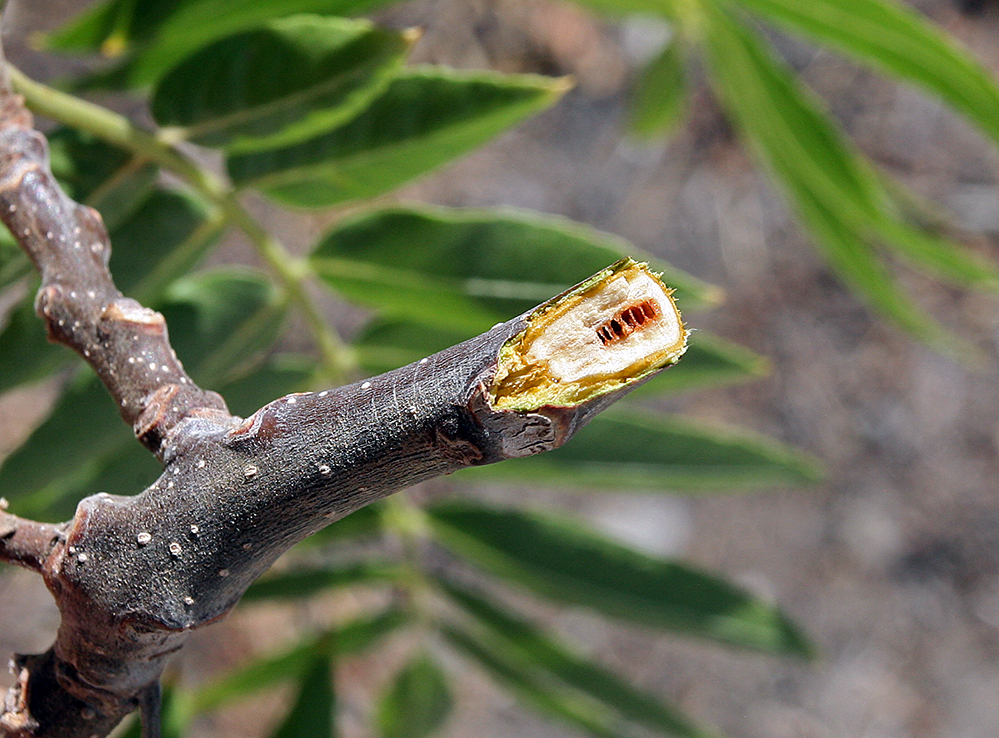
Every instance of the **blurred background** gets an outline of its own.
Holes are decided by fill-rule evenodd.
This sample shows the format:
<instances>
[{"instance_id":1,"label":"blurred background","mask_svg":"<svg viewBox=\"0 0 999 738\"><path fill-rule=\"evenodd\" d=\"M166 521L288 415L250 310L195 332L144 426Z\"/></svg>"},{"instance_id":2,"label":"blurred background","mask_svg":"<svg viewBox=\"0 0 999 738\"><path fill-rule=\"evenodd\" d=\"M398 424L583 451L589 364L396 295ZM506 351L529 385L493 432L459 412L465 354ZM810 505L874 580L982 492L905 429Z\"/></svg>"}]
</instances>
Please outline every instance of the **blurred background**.
<instances>
[{"instance_id":1,"label":"blurred background","mask_svg":"<svg viewBox=\"0 0 999 738\"><path fill-rule=\"evenodd\" d=\"M392 198L461 206L514 206L564 215L631 240L638 246L724 289L725 302L712 311L686 314L689 327L710 329L769 358L769 376L739 387L688 394L663 406L711 421L751 427L811 453L827 467L827 481L811 488L706 496L584 494L496 487L489 496L565 504L606 531L653 553L675 555L720 572L782 606L822 649L814 664L744 653L611 625L578 609L533 611L649 692L663 695L734 738L976 738L994 735L999 717L999 300L939 286L909 272L898 274L940 322L982 351L973 367L934 352L870 313L823 264L768 179L734 136L695 65L690 115L669 139L639 140L627 134L628 98L637 70L663 47L669 28L643 16L610 22L569 3L534 0L429 0L401 5L379 17L390 25L423 28L413 61L574 77L576 85L560 104L457 163L394 194ZM995 255L999 228L999 164L994 147L935 100L856 67L836 54L774 35L776 45L867 155L929 202L948 210L976 247ZM309 604L241 610L197 636L181 657L183 678L195 679L290 640L298 628L329 608L357 605L329 598ZM457 711L443 734L454 736L567 736L575 734L524 710L475 671L455 683ZM0 652L33 652L48 647L59 618L37 576L7 569L0 573ZM999 6L927 0L914 3L999 75ZM61 24L85 2L15 3L5 34L9 56L29 74L45 80L67 63L26 47L29 33ZM363 712L394 663L392 646L377 657L348 662L340 683L344 736L363 736ZM264 736L287 695L274 694L201 720L192 736ZM26 436L52 392L44 386L0 396L0 458ZM310 243L327 225L320 217L291 216L257 203L260 216L292 245ZM252 253L236 239L211 258L221 261L254 260ZM345 313L337 318L348 328L357 316Z\"/></svg>"}]
</instances>

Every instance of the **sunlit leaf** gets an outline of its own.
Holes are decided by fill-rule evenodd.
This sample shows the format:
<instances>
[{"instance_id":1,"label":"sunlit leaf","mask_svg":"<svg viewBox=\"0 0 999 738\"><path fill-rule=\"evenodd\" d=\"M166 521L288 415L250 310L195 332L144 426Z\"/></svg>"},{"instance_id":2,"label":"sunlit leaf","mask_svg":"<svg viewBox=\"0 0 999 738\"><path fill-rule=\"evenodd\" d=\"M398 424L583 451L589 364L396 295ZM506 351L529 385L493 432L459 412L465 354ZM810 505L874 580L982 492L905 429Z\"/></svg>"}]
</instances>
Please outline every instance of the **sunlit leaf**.
<instances>
[{"instance_id":1,"label":"sunlit leaf","mask_svg":"<svg viewBox=\"0 0 999 738\"><path fill-rule=\"evenodd\" d=\"M292 146L231 157L228 161L228 173L237 187L257 189L278 202L295 207L323 207L358 198L380 195L473 149L527 117L554 104L567 89L567 82L528 75L502 75L491 72L458 72L442 68L427 67L409 69L397 76L382 95L350 122L330 132Z\"/></svg>"},{"instance_id":2,"label":"sunlit leaf","mask_svg":"<svg viewBox=\"0 0 999 738\"><path fill-rule=\"evenodd\" d=\"M349 16L368 13L390 0L226 0L225 12L220 12L217 0L111 0L87 10L62 29L43 38L43 44L50 48L79 51L101 51L107 56L115 57L130 52L134 54L110 77L118 86L139 87L152 83L183 58L214 40L255 27L267 21L295 14L313 13L330 16Z\"/></svg>"},{"instance_id":3,"label":"sunlit leaf","mask_svg":"<svg viewBox=\"0 0 999 738\"><path fill-rule=\"evenodd\" d=\"M459 335L467 337L536 306L626 255L644 258L633 246L615 237L560 219L513 211L467 211L432 208L396 207L371 212L341 223L318 243L310 261L321 278L342 294L400 320L427 324L444 339ZM670 266L652 259L655 270L664 272L663 279L677 290L676 297L682 309L706 304L717 298L717 290ZM424 340L423 345L432 345L438 340Z\"/></svg>"},{"instance_id":4,"label":"sunlit leaf","mask_svg":"<svg viewBox=\"0 0 999 738\"><path fill-rule=\"evenodd\" d=\"M473 503L450 502L431 506L428 512L435 538L456 554L470 560L499 577L523 586L540 596L565 603L589 607L609 616L672 632L684 633L728 644L777 653L806 656L812 651L807 641L786 616L777 609L724 580L677 562L655 558L621 545L580 524L537 512L497 509Z\"/></svg>"},{"instance_id":5,"label":"sunlit leaf","mask_svg":"<svg viewBox=\"0 0 999 738\"><path fill-rule=\"evenodd\" d=\"M376 718L378 734L381 738L425 738L436 733L446 720L451 710L453 701L444 672L434 659L425 653L420 653L404 665L378 703Z\"/></svg>"},{"instance_id":6,"label":"sunlit leaf","mask_svg":"<svg viewBox=\"0 0 999 738\"><path fill-rule=\"evenodd\" d=\"M810 457L766 437L739 430L715 428L678 416L612 410L603 413L578 432L571 442L556 450L539 455L461 471L455 478L463 481L516 480L538 484L561 485L618 490L656 490L691 491L811 483L820 479L819 465Z\"/></svg>"},{"instance_id":7,"label":"sunlit leaf","mask_svg":"<svg viewBox=\"0 0 999 738\"><path fill-rule=\"evenodd\" d=\"M675 709L629 685L622 677L575 652L538 627L477 593L446 579L440 578L436 581L452 600L481 625L489 634L488 641L495 643L495 650L517 656L533 668L542 671L614 709L623 717L656 731L687 738L708 738L716 734L698 727Z\"/></svg>"},{"instance_id":8,"label":"sunlit leaf","mask_svg":"<svg viewBox=\"0 0 999 738\"><path fill-rule=\"evenodd\" d=\"M408 43L402 34L378 28L366 21L329 17L300 15L273 21L260 27L214 42L181 62L159 82L152 100L152 113L161 126L181 127L184 137L204 145L227 148L230 152L259 150L289 145L332 129L353 117L388 85L391 76L400 68Z\"/></svg>"}]
</instances>

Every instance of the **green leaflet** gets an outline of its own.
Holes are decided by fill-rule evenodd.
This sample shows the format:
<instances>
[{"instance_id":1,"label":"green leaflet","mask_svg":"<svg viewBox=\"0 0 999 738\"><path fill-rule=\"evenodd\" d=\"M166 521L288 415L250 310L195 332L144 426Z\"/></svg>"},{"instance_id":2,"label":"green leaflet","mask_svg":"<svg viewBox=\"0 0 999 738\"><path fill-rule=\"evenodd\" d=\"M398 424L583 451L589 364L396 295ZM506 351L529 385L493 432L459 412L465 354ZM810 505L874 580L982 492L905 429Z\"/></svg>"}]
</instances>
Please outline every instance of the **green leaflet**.
<instances>
[{"instance_id":1,"label":"green leaflet","mask_svg":"<svg viewBox=\"0 0 999 738\"><path fill-rule=\"evenodd\" d=\"M0 394L21 384L41 380L73 359L74 355L67 347L51 343L47 340L44 322L34 313L33 302L33 289L7 317L7 322L0 331ZM38 284L32 279L32 286Z\"/></svg>"},{"instance_id":2,"label":"green leaflet","mask_svg":"<svg viewBox=\"0 0 999 738\"><path fill-rule=\"evenodd\" d=\"M526 667L542 672L612 708L625 718L657 732L687 738L711 738L715 734L696 726L674 708L632 687L619 675L576 653L568 646L506 608L469 589L443 578L437 578L436 582L453 602L468 614L484 630L481 641L490 643L495 651L520 659Z\"/></svg>"},{"instance_id":3,"label":"green leaflet","mask_svg":"<svg viewBox=\"0 0 999 738\"><path fill-rule=\"evenodd\" d=\"M219 390L224 397L231 412L236 415L247 417L272 400L293 392L306 390L315 371L316 361L313 357L282 354L270 355L262 365L252 365L246 372L227 381Z\"/></svg>"},{"instance_id":4,"label":"green leaflet","mask_svg":"<svg viewBox=\"0 0 999 738\"><path fill-rule=\"evenodd\" d=\"M811 0L805 3L794 0L738 0L739 4L794 31L803 32L819 42L832 44L862 63L874 66L898 78L921 87L942 98L999 143L999 90L993 77L966 51L955 44L952 39L904 4L890 0Z\"/></svg>"},{"instance_id":5,"label":"green leaflet","mask_svg":"<svg viewBox=\"0 0 999 738\"><path fill-rule=\"evenodd\" d=\"M461 653L476 662L500 683L513 691L527 704L540 712L563 722L596 738L627 738L628 734L622 732L609 710L599 703L551 684L544 679L543 675L512 658L507 651L494 648L462 628L445 624L440 627L441 634L449 644Z\"/></svg>"},{"instance_id":6,"label":"green leaflet","mask_svg":"<svg viewBox=\"0 0 999 738\"><path fill-rule=\"evenodd\" d=\"M423 207L393 207L363 214L340 224L316 245L310 261L317 274L334 289L352 299L402 321L420 323L467 337L529 309L627 255L643 258L633 246L620 239L561 219L516 211L468 211ZM700 306L717 300L718 290L669 265L656 261L653 267L664 272L664 280L677 290L676 296L681 308Z\"/></svg>"},{"instance_id":7,"label":"green leaflet","mask_svg":"<svg viewBox=\"0 0 999 738\"><path fill-rule=\"evenodd\" d=\"M226 148L230 152L244 152L287 146L329 130L351 119L387 86L392 75L400 68L409 44L402 34L380 29L367 22L328 17L299 15L270 22L266 25L225 38L206 46L177 65L158 83L152 99L152 112L159 125L180 128L184 137L204 145Z\"/></svg>"},{"instance_id":8,"label":"green leaflet","mask_svg":"<svg viewBox=\"0 0 999 738\"><path fill-rule=\"evenodd\" d=\"M162 469L158 461L129 434L120 432L118 426L125 428L118 417L108 416L96 429L98 434L106 433L120 439L118 445L102 454L96 453L89 463L81 465L81 473L70 474L46 494L31 497L27 504L41 505L44 515L52 519L62 520L71 517L78 499L101 492L118 495L133 495L144 489L160 475ZM236 381L227 383L219 388L232 412L243 415L248 415L271 400L300 388L303 381L310 373L300 368L290 368L271 360L247 373ZM93 381L94 390L104 403L110 404L103 390ZM57 472L66 473L65 465L55 467ZM351 524L356 529L362 521Z\"/></svg>"},{"instance_id":9,"label":"green leaflet","mask_svg":"<svg viewBox=\"0 0 999 738\"><path fill-rule=\"evenodd\" d=\"M0 292L4 288L16 281L31 271L31 264L27 257L21 250L14 238L6 228L0 228Z\"/></svg>"},{"instance_id":10,"label":"green leaflet","mask_svg":"<svg viewBox=\"0 0 999 738\"><path fill-rule=\"evenodd\" d=\"M172 283L166 294L167 304L161 309L170 328L172 345L198 385L208 386L240 374L246 366L253 365L270 347L279 334L287 307L283 297L266 278L253 270L242 268L228 268L202 272Z\"/></svg>"},{"instance_id":11,"label":"green leaflet","mask_svg":"<svg viewBox=\"0 0 999 738\"><path fill-rule=\"evenodd\" d=\"M251 585L244 596L243 601L283 599L297 599L329 589L359 584L385 585L404 580L404 569L401 565L388 560L347 563L347 564L314 569L298 569L283 573L264 576Z\"/></svg>"},{"instance_id":12,"label":"green leaflet","mask_svg":"<svg viewBox=\"0 0 999 738\"><path fill-rule=\"evenodd\" d=\"M131 153L81 131L62 126L48 135L52 172L72 198L99 210L108 229L112 231L142 203L154 187L158 169L150 164L137 161Z\"/></svg>"},{"instance_id":13,"label":"green leaflet","mask_svg":"<svg viewBox=\"0 0 999 738\"><path fill-rule=\"evenodd\" d=\"M195 715L213 710L230 701L244 699L261 690L273 687L280 682L301 679L313 659L320 655L341 657L363 653L379 643L384 638L411 621L405 611L393 606L375 615L357 618L335 628L306 638L301 642L282 652L262 656L205 685L199 685L193 690L180 692L178 696L180 723L187 724Z\"/></svg>"},{"instance_id":14,"label":"green leaflet","mask_svg":"<svg viewBox=\"0 0 999 738\"><path fill-rule=\"evenodd\" d=\"M568 88L565 81L526 75L504 75L488 72L458 72L440 68L425 67L405 70L359 115L346 124L330 132L292 146L230 157L227 172L238 187L257 189L278 202L291 207L322 207L382 194L465 153L532 114L554 104Z\"/></svg>"},{"instance_id":15,"label":"green leaflet","mask_svg":"<svg viewBox=\"0 0 999 738\"><path fill-rule=\"evenodd\" d=\"M338 734L334 727L336 706L331 658L327 654L319 653L314 655L299 682L297 694L291 707L284 720L272 734L270 738L333 738Z\"/></svg>"},{"instance_id":16,"label":"green leaflet","mask_svg":"<svg viewBox=\"0 0 999 738\"><path fill-rule=\"evenodd\" d=\"M609 410L596 417L563 447L544 454L461 471L456 478L466 481L514 480L539 484L620 490L714 491L736 487L808 484L822 476L816 462L802 453L762 436L743 431L715 429L682 417L630 411Z\"/></svg>"},{"instance_id":17,"label":"green leaflet","mask_svg":"<svg viewBox=\"0 0 999 738\"><path fill-rule=\"evenodd\" d=\"M680 40L674 36L658 56L645 67L635 85L631 107L630 129L632 133L645 138L669 133L681 123L687 111L687 86L685 70L685 50Z\"/></svg>"},{"instance_id":18,"label":"green leaflet","mask_svg":"<svg viewBox=\"0 0 999 738\"><path fill-rule=\"evenodd\" d=\"M724 580L676 562L655 558L625 547L580 524L538 512L503 510L472 503L451 502L434 505L427 512L435 538L459 557L467 558L495 575L533 591L537 595L565 603L590 607L605 615L670 632L684 633L723 643L775 653L799 656L811 655L811 646L785 615L776 608Z\"/></svg>"},{"instance_id":19,"label":"green leaflet","mask_svg":"<svg viewBox=\"0 0 999 738\"><path fill-rule=\"evenodd\" d=\"M428 653L418 653L402 667L378 703L375 719L379 738L426 738L436 733L446 720L452 708L453 700L444 672L435 660Z\"/></svg>"},{"instance_id":20,"label":"green leaflet","mask_svg":"<svg viewBox=\"0 0 999 738\"><path fill-rule=\"evenodd\" d=\"M252 28L270 20L296 14L312 13L330 16L356 15L368 12L388 3L388 0L227 0L224 12L220 12L217 0L111 0L87 10L62 29L48 36L44 41L49 48L76 51L100 51L111 58L132 52L110 75L96 75L98 85L109 82L118 87L142 87L154 82L181 59L214 40Z\"/></svg>"},{"instance_id":21,"label":"green leaflet","mask_svg":"<svg viewBox=\"0 0 999 738\"><path fill-rule=\"evenodd\" d=\"M105 389L88 373L79 373L56 404L49 418L34 430L25 442L5 459L0 467L0 486L16 510L24 514L52 520L49 508L83 479L90 478L100 463L101 458L114 453L128 443L136 443L130 429L125 426ZM31 499L21 500L34 492Z\"/></svg>"},{"instance_id":22,"label":"green leaflet","mask_svg":"<svg viewBox=\"0 0 999 738\"><path fill-rule=\"evenodd\" d=\"M707 44L711 71L727 105L751 143L771 169L814 234L832 265L867 301L910 332L929 340L939 340L939 329L916 309L895 283L871 246L872 240L886 244L911 261L933 271L937 276L959 283L991 288L997 284L996 268L951 243L922 232L899 220L889 209L890 198L866 161L849 145L827 117L818 111L815 101L766 50L761 40L727 13L716 9L710 16Z\"/></svg>"},{"instance_id":23,"label":"green leaflet","mask_svg":"<svg viewBox=\"0 0 999 738\"><path fill-rule=\"evenodd\" d=\"M157 301L168 283L190 271L217 241L221 226L212 218L202 202L188 194L171 190L155 189L133 209L129 216L110 232L112 250L109 268L119 289L126 294L136 296L141 300Z\"/></svg>"},{"instance_id":24,"label":"green leaflet","mask_svg":"<svg viewBox=\"0 0 999 738\"><path fill-rule=\"evenodd\" d=\"M648 396L654 394L671 394L756 380L767 375L770 370L769 361L764 357L746 348L706 331L696 330L690 334L688 348L679 362L637 389L634 396Z\"/></svg>"}]
</instances>

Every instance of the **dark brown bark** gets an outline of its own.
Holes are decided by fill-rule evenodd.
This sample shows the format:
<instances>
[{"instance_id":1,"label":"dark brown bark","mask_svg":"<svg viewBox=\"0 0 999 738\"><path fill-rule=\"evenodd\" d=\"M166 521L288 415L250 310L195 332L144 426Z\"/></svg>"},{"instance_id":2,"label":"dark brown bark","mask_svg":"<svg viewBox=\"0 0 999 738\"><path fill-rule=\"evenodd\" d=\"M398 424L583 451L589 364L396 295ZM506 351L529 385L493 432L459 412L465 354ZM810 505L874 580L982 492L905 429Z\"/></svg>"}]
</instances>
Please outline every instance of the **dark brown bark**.
<instances>
[{"instance_id":1,"label":"dark brown bark","mask_svg":"<svg viewBox=\"0 0 999 738\"><path fill-rule=\"evenodd\" d=\"M82 500L72 521L58 526L38 524L0 511L0 559L40 571L63 616L54 646L43 655L15 657L18 682L8 693L0 719L0 736L82 738L104 735L141 704L153 715L155 687L168 657L182 647L191 631L225 616L255 578L294 543L360 507L414 483L468 466L533 454L561 445L590 417L634 385L567 407L542 406L532 411L494 409L489 394L502 346L525 330L527 317L516 318L457 346L387 374L333 390L287 396L270 403L245 420L229 414L221 397L194 385L171 350L162 316L121 295L107 270L110 245L99 214L68 199L51 177L44 138L35 131L19 97L0 95L0 216L38 267L43 281L35 304L53 339L73 348L93 367L139 440L161 459L165 468L157 482L133 498L99 494Z\"/></svg>"}]
</instances>

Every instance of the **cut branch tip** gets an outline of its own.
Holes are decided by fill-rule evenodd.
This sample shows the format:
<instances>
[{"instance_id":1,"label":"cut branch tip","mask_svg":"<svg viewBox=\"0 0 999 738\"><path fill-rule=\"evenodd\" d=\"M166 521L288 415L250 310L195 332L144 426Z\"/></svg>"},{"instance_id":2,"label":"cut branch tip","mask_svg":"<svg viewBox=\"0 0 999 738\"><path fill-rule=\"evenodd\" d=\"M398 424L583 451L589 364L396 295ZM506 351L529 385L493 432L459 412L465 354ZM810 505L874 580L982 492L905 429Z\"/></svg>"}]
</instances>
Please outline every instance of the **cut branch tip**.
<instances>
[{"instance_id":1,"label":"cut branch tip","mask_svg":"<svg viewBox=\"0 0 999 738\"><path fill-rule=\"evenodd\" d=\"M646 264L624 259L535 309L527 318L527 327L507 342L501 351L498 369L490 389L491 404L498 409L532 411L544 406L576 406L645 378L677 361L686 349L688 332L672 296L672 292Z\"/></svg>"}]
</instances>

